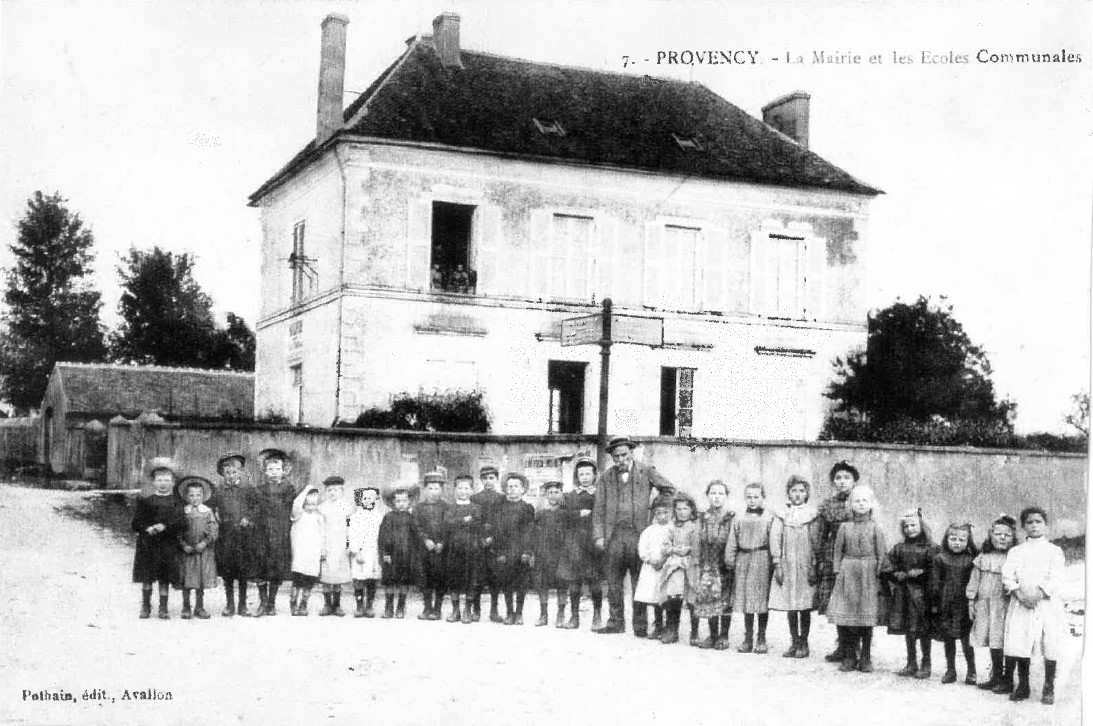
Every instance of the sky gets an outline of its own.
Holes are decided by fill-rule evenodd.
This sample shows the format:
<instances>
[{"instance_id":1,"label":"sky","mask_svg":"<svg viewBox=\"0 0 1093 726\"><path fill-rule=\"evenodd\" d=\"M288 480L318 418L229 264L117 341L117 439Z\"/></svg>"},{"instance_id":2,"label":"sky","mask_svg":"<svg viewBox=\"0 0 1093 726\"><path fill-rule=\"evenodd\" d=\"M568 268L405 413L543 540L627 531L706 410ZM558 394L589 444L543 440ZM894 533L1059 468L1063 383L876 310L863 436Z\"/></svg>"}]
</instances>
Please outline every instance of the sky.
<instances>
[{"instance_id":1,"label":"sky","mask_svg":"<svg viewBox=\"0 0 1093 726\"><path fill-rule=\"evenodd\" d=\"M988 352L998 393L1018 402L1018 429L1061 431L1071 395L1090 386L1090 256L1093 203L1093 2L1045 2L549 2L136 2L0 0L0 266L10 265L15 226L34 190L59 191L94 230L98 254L96 272L108 325L116 323L118 257L132 245L190 252L197 258L195 275L222 314L235 311L254 325L258 307L259 222L246 198L314 135L320 22L329 11L348 16L346 105L399 55L408 36L431 31L431 19L446 9L461 13L463 47L533 60L695 80L757 117L763 104L795 89L811 93L811 149L885 193L870 208L867 301L875 309L920 295L945 296L972 339ZM758 64L658 65L658 52L754 50ZM1081 62L1028 64L977 62L978 53L1068 53L1080 55ZM860 63L814 63L814 54L860 56Z\"/></svg>"}]
</instances>

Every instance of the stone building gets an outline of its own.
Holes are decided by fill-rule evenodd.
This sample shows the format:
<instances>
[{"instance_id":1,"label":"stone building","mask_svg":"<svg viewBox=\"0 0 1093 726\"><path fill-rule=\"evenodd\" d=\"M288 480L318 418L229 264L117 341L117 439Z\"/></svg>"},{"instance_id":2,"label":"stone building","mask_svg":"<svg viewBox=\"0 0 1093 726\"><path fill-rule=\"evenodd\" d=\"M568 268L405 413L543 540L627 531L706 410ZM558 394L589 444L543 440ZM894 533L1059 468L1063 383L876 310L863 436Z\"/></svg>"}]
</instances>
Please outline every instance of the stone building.
<instances>
[{"instance_id":1,"label":"stone building","mask_svg":"<svg viewBox=\"0 0 1093 726\"><path fill-rule=\"evenodd\" d=\"M799 91L768 104L760 122L700 84L526 61L461 48L459 16L447 12L434 20L434 35L411 37L404 52L347 108L342 102L348 18L332 14L323 21L316 137L249 198L262 210L261 318L257 325L256 405L313 425L354 420L359 412L405 390L482 389L497 433L595 433L600 348L560 345L560 321L596 312L608 296L618 313L663 319L663 346L615 345L612 353L609 428L638 434L787 439L815 438L827 407L822 395L834 357L864 343L868 204L879 192L808 150L809 95Z\"/></svg>"}]
</instances>

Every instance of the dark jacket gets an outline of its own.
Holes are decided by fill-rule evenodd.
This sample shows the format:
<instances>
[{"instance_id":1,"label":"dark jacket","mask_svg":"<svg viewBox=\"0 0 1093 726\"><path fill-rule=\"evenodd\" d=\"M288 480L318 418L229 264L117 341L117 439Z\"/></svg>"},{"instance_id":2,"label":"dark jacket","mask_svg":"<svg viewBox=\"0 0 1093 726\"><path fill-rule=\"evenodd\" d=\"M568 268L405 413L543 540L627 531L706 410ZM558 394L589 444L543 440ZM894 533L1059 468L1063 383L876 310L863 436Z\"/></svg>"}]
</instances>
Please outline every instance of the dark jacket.
<instances>
[{"instance_id":1,"label":"dark jacket","mask_svg":"<svg viewBox=\"0 0 1093 726\"><path fill-rule=\"evenodd\" d=\"M655 489L661 494L671 496L676 492L675 487L651 465L633 461L629 481L625 483L620 481L617 468L613 466L604 471L597 480L595 500L593 510L593 535L595 539L604 538L605 542L609 541L616 526L620 523L630 523L639 534L650 522L649 509L651 494Z\"/></svg>"}]
</instances>

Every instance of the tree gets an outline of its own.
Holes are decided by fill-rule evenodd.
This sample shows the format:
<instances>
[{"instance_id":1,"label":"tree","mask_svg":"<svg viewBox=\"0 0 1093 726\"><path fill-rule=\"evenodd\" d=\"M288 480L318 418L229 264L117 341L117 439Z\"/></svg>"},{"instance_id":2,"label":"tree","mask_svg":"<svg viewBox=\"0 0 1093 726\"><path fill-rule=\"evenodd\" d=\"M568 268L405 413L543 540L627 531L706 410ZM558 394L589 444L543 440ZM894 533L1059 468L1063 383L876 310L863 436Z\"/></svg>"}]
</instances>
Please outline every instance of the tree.
<instances>
[{"instance_id":1,"label":"tree","mask_svg":"<svg viewBox=\"0 0 1093 726\"><path fill-rule=\"evenodd\" d=\"M233 370L248 371L254 371L256 342L254 332L248 327L244 319L231 312L227 312L227 326L217 332L217 346L210 363L211 367L225 367Z\"/></svg>"},{"instance_id":2,"label":"tree","mask_svg":"<svg viewBox=\"0 0 1093 726\"><path fill-rule=\"evenodd\" d=\"M483 392L477 391L447 391L439 393L419 392L415 394L401 393L395 396L387 408L374 407L366 410L359 415L354 424L358 427L384 429L453 432L489 433L490 428L490 417L483 400Z\"/></svg>"},{"instance_id":3,"label":"tree","mask_svg":"<svg viewBox=\"0 0 1093 726\"><path fill-rule=\"evenodd\" d=\"M998 401L990 377L990 364L982 349L973 344L944 301L935 308L926 297L920 297L912 304L898 302L870 317L866 349L835 360L836 378L824 395L836 402L835 411L877 427L884 427L899 422L954 424L958 422L989 426L1012 432L1011 420L1017 405L1008 401Z\"/></svg>"},{"instance_id":4,"label":"tree","mask_svg":"<svg viewBox=\"0 0 1093 726\"><path fill-rule=\"evenodd\" d=\"M9 248L15 259L15 266L7 271L5 330L0 336L0 395L20 414L40 405L54 363L58 361L97 362L105 358L104 330L99 319L102 298L89 279L93 258L94 237L78 215L67 208L67 200L56 193L48 196L37 190L28 200L26 214L17 224L18 238Z\"/></svg>"},{"instance_id":5,"label":"tree","mask_svg":"<svg viewBox=\"0 0 1093 726\"><path fill-rule=\"evenodd\" d=\"M1079 431L1082 437L1088 437L1089 432L1090 414L1090 394L1087 392L1082 392L1071 396L1072 407L1065 417L1066 423Z\"/></svg>"}]
</instances>

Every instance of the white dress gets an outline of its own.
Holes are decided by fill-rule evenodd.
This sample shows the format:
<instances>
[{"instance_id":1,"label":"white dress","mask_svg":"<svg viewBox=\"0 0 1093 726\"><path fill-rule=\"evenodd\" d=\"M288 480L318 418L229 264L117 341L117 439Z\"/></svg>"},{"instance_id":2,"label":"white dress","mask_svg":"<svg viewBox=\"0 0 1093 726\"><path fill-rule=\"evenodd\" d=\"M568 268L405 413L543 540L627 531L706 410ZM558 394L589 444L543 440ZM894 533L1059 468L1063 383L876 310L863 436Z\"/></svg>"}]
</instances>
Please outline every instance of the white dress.
<instances>
[{"instance_id":1,"label":"white dress","mask_svg":"<svg viewBox=\"0 0 1093 726\"><path fill-rule=\"evenodd\" d=\"M351 574L353 580L378 580L382 576L378 545L379 529L384 515L379 506L375 506L370 511L358 506L349 520L349 533L348 531Z\"/></svg>"},{"instance_id":2,"label":"white dress","mask_svg":"<svg viewBox=\"0 0 1093 726\"><path fill-rule=\"evenodd\" d=\"M1002 567L1002 583L1010 592L1021 586L1041 588L1047 596L1030 609L1021 604L1015 594L1010 597L1005 623L1004 652L1006 656L1029 658L1041 650L1044 659L1057 660L1060 654L1064 623L1063 603L1059 593L1064 581L1065 558L1062 549L1042 537L1028 540L1010 550Z\"/></svg>"},{"instance_id":3,"label":"white dress","mask_svg":"<svg viewBox=\"0 0 1093 726\"><path fill-rule=\"evenodd\" d=\"M314 490L306 487L297 496L293 504L291 516L292 525L290 534L291 546L291 568L293 573L311 576L318 576L320 572L320 562L323 550L325 519L319 511L306 512L303 508L303 502L309 492Z\"/></svg>"},{"instance_id":4,"label":"white dress","mask_svg":"<svg viewBox=\"0 0 1093 726\"><path fill-rule=\"evenodd\" d=\"M667 559L663 547L671 542L672 531L670 526L653 523L642 532L638 544L638 553L643 562L633 600L640 603L659 605L666 599L664 592L664 564Z\"/></svg>"},{"instance_id":5,"label":"white dress","mask_svg":"<svg viewBox=\"0 0 1093 726\"><path fill-rule=\"evenodd\" d=\"M322 584L338 585L347 583L351 580L350 569L350 558L347 546L347 521L353 510L353 504L344 500L328 501L321 502L319 509L325 519L324 544L324 556L323 565L319 577Z\"/></svg>"}]
</instances>

